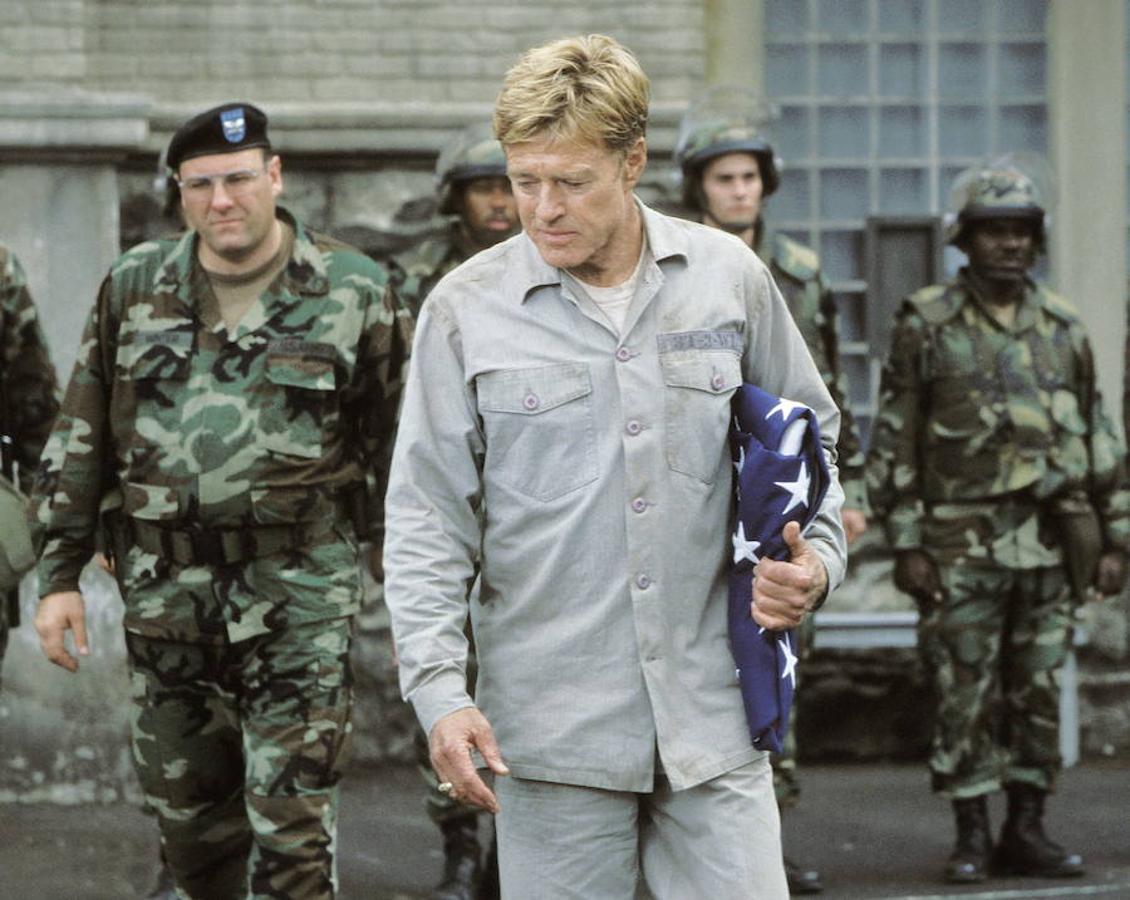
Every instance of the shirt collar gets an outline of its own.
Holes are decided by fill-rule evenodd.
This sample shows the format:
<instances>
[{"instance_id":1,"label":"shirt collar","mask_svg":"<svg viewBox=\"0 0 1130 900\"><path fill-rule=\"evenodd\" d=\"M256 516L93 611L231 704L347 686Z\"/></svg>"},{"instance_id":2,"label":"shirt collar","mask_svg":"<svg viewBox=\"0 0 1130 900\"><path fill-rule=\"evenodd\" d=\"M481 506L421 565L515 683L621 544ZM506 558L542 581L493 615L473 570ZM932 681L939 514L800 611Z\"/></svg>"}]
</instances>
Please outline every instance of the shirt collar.
<instances>
[{"instance_id":1,"label":"shirt collar","mask_svg":"<svg viewBox=\"0 0 1130 900\"><path fill-rule=\"evenodd\" d=\"M687 258L689 254L689 235L686 229L678 226L677 221L648 207L638 197L633 197L640 212L651 256L657 264L673 257ZM517 283L524 285L518 300L523 304L538 288L562 285L562 271L546 263L531 240L524 232L515 240L518 246L513 273Z\"/></svg>"}]
</instances>

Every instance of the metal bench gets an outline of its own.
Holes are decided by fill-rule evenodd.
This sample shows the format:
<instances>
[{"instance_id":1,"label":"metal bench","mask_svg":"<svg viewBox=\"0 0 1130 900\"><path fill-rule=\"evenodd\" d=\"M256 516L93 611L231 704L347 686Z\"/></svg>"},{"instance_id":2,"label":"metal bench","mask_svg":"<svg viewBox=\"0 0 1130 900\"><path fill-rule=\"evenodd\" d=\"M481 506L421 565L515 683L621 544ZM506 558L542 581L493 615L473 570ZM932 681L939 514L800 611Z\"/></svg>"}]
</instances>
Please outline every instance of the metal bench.
<instances>
[{"instance_id":1,"label":"metal bench","mask_svg":"<svg viewBox=\"0 0 1130 900\"><path fill-rule=\"evenodd\" d=\"M918 614L914 611L866 612L822 612L815 613L816 631L814 645L817 649L829 648L842 649L911 648L916 647ZM1071 767L1078 762L1080 749L1078 697L1078 669L1074 649L1070 647L1060 677L1060 719L1059 742L1064 767ZM1090 639L1085 629L1076 624L1073 646L1084 646Z\"/></svg>"}]
</instances>

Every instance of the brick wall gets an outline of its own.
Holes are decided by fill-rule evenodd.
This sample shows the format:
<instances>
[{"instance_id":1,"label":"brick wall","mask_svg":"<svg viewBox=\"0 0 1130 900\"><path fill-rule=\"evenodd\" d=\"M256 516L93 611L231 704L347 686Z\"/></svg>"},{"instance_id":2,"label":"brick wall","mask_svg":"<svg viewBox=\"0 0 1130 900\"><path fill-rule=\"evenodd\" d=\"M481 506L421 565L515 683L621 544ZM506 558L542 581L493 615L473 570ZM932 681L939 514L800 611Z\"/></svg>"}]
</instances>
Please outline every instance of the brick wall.
<instances>
[{"instance_id":1,"label":"brick wall","mask_svg":"<svg viewBox=\"0 0 1130 900\"><path fill-rule=\"evenodd\" d=\"M60 86L149 96L157 105L201 102L240 95L264 102L319 103L350 102L490 102L502 75L522 49L560 35L596 31L610 33L634 49L652 78L656 100L681 101L698 91L705 66L702 3L691 0L657 0L612 4L598 0L576 0L568 5L512 0L193 0L0 0L0 91Z\"/></svg>"}]
</instances>

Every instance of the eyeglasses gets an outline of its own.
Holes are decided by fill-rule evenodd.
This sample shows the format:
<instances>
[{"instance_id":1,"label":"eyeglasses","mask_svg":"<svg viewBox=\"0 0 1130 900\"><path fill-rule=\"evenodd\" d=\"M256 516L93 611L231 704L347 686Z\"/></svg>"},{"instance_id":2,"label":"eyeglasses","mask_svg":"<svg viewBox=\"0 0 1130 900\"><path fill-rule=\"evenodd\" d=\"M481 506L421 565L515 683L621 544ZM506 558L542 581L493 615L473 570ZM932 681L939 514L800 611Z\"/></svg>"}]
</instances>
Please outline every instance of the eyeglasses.
<instances>
[{"instance_id":1,"label":"eyeglasses","mask_svg":"<svg viewBox=\"0 0 1130 900\"><path fill-rule=\"evenodd\" d=\"M218 183L222 183L226 194L233 197L244 195L251 191L260 175L264 173L264 169L242 169L214 175L202 175L176 179L178 185L187 197L195 199L211 198Z\"/></svg>"}]
</instances>

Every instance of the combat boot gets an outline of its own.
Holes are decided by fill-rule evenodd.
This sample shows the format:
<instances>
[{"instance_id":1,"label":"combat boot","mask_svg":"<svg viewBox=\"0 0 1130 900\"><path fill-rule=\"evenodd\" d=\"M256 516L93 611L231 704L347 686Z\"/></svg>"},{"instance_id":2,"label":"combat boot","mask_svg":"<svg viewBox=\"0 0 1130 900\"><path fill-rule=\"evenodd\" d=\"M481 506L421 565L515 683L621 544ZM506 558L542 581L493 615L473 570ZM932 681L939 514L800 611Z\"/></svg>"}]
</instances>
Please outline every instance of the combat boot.
<instances>
[{"instance_id":1,"label":"combat boot","mask_svg":"<svg viewBox=\"0 0 1130 900\"><path fill-rule=\"evenodd\" d=\"M473 814L463 816L443 822L440 827L444 838L444 868L443 879L432 892L432 900L476 900L482 875L481 860L481 849L478 837L478 825L477 816Z\"/></svg>"},{"instance_id":2,"label":"combat boot","mask_svg":"<svg viewBox=\"0 0 1130 900\"><path fill-rule=\"evenodd\" d=\"M1008 785L1008 817L1002 829L1000 840L994 853L993 864L994 872L1004 875L1018 875L1044 877L1077 877L1084 873L1082 858L1078 853L1069 852L1048 838L1044 832L1042 822L1046 791L1029 784L1013 783Z\"/></svg>"},{"instance_id":3,"label":"combat boot","mask_svg":"<svg viewBox=\"0 0 1130 900\"><path fill-rule=\"evenodd\" d=\"M785 856L784 865L790 895L808 895L821 893L823 889L821 876L818 870L806 867Z\"/></svg>"},{"instance_id":4,"label":"combat boot","mask_svg":"<svg viewBox=\"0 0 1130 900\"><path fill-rule=\"evenodd\" d=\"M987 801L985 795L952 800L957 831L957 841L946 865L944 878L947 883L976 883L985 881L992 847L989 827Z\"/></svg>"}]
</instances>

